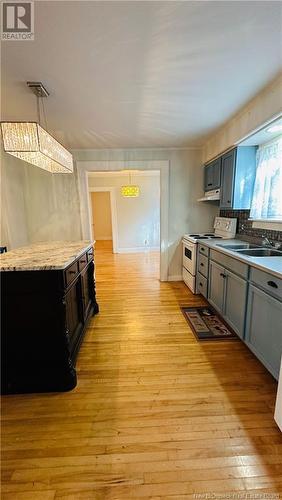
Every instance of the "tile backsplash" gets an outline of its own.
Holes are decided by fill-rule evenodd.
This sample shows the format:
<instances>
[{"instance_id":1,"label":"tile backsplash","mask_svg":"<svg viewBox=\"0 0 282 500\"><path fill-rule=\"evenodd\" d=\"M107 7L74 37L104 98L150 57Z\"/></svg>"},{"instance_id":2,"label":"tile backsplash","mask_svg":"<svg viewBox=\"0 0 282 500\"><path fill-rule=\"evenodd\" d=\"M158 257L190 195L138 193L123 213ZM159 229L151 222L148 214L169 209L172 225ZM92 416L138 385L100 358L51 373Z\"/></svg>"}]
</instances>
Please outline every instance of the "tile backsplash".
<instances>
[{"instance_id":1,"label":"tile backsplash","mask_svg":"<svg viewBox=\"0 0 282 500\"><path fill-rule=\"evenodd\" d=\"M250 210L220 210L220 217L237 217L237 234L254 237L255 238L261 238L266 237L276 242L282 242L282 231L278 231L262 229L252 228L252 222L249 220Z\"/></svg>"}]
</instances>

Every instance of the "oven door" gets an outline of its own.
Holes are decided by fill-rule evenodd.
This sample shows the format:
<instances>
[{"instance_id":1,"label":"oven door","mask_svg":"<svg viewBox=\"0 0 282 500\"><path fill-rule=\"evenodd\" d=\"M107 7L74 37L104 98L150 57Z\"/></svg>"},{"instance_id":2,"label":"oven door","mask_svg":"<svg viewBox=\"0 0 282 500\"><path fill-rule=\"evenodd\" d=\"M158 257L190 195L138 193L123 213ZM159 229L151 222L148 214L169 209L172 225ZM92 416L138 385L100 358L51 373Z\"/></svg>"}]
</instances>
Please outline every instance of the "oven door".
<instances>
[{"instance_id":1,"label":"oven door","mask_svg":"<svg viewBox=\"0 0 282 500\"><path fill-rule=\"evenodd\" d=\"M188 242L185 240L182 241L183 245L183 266L188 272L194 276L195 276L196 272L196 262L197 248L197 244Z\"/></svg>"}]
</instances>

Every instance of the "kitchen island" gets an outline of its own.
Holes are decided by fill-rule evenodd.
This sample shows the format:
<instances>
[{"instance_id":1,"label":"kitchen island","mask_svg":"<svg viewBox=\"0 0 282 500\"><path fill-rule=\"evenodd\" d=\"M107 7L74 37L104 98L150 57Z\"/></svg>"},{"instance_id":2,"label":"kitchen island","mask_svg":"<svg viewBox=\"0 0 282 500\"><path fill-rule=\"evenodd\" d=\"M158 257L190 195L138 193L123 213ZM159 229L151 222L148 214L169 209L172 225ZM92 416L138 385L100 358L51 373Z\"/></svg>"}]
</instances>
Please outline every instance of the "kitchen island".
<instances>
[{"instance_id":1,"label":"kitchen island","mask_svg":"<svg viewBox=\"0 0 282 500\"><path fill-rule=\"evenodd\" d=\"M40 243L20 248L1 255L0 263L1 277L1 327L2 332L1 341L2 370L1 383L2 394L16 393L65 391L73 389L77 382L75 366L77 355L90 317L99 311L96 299L94 271L94 256L93 243L89 241L67 242L61 241Z\"/></svg>"}]
</instances>

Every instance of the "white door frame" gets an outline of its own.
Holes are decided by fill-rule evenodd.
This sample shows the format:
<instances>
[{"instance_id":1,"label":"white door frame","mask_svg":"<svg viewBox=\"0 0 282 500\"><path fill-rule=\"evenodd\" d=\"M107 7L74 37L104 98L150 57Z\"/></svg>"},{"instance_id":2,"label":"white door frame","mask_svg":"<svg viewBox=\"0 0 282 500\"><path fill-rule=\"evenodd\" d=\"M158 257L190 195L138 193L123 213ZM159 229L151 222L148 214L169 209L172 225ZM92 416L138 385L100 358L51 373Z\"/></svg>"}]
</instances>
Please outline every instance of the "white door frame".
<instances>
[{"instance_id":1,"label":"white door frame","mask_svg":"<svg viewBox=\"0 0 282 500\"><path fill-rule=\"evenodd\" d=\"M95 239L95 234L93 234L93 227L91 222L93 222L93 216L91 198L91 192L110 192L111 217L112 229L112 233L113 253L117 253L118 243L117 219L116 193L116 189L113 187L88 187L88 191L89 195L88 197L89 217L90 229L91 239ZM87 180L88 183L88 177Z\"/></svg>"},{"instance_id":2,"label":"white door frame","mask_svg":"<svg viewBox=\"0 0 282 500\"><path fill-rule=\"evenodd\" d=\"M169 171L170 165L169 160L119 160L101 160L99 161L76 161L80 206L82 239L91 239L89 219L90 219L88 198L89 200L88 187L88 173L94 172L119 171L126 169L135 170L160 170L160 263L160 281L168 281L169 257Z\"/></svg>"}]
</instances>

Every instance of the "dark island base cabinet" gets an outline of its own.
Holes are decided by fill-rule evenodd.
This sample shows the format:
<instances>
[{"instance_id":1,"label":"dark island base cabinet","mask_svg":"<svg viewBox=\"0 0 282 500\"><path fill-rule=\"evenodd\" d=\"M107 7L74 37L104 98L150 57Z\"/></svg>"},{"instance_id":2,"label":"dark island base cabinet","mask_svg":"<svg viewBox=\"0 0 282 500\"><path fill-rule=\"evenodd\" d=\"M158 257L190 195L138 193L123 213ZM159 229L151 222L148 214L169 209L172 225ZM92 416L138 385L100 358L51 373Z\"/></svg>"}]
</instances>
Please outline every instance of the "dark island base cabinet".
<instances>
[{"instance_id":1,"label":"dark island base cabinet","mask_svg":"<svg viewBox=\"0 0 282 500\"><path fill-rule=\"evenodd\" d=\"M77 383L75 364L80 345L83 339L87 323L91 316L99 312L95 290L93 253L91 249L66 269L61 271L50 270L38 271L14 271L1 273L2 330L1 341L1 388L2 394L67 391L73 389Z\"/></svg>"}]
</instances>

